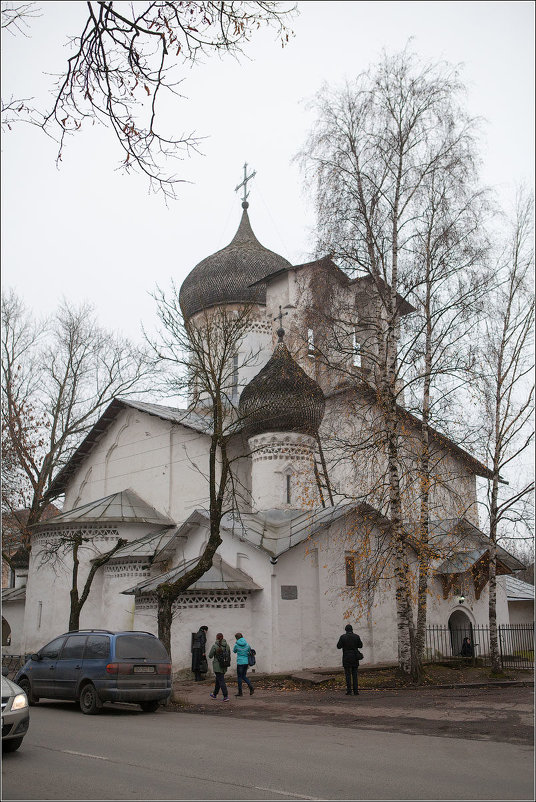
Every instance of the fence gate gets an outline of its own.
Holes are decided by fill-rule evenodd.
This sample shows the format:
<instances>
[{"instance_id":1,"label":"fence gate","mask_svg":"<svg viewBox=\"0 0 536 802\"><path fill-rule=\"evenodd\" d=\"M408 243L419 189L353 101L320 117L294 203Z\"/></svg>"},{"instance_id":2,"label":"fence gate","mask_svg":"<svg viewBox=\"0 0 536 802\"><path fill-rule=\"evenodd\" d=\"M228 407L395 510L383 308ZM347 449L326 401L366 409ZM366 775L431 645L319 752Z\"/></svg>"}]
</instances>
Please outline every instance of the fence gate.
<instances>
[{"instance_id":1,"label":"fence gate","mask_svg":"<svg viewBox=\"0 0 536 802\"><path fill-rule=\"evenodd\" d=\"M425 662L438 662L466 660L474 665L478 664L487 666L491 665L489 627L474 625L469 628L460 628L436 625L426 627L425 652ZM503 668L534 669L534 627L530 624L520 624L516 625L498 625L498 638L501 663ZM472 649L471 654L462 655L460 645L466 637L470 638Z\"/></svg>"}]
</instances>

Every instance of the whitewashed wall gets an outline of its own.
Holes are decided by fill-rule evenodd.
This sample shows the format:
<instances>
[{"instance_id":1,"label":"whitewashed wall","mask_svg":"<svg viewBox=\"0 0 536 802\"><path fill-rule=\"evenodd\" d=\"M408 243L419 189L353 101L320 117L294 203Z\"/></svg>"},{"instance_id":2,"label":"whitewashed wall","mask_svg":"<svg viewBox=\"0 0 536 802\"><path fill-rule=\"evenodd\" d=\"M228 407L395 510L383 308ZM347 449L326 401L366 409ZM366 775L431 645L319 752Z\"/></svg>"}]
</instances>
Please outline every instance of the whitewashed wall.
<instances>
[{"instance_id":1,"label":"whitewashed wall","mask_svg":"<svg viewBox=\"0 0 536 802\"><path fill-rule=\"evenodd\" d=\"M24 622L25 600L7 602L2 605L2 617L8 622L11 632L11 643L7 646L3 647L3 652L10 654L24 654Z\"/></svg>"},{"instance_id":2,"label":"whitewashed wall","mask_svg":"<svg viewBox=\"0 0 536 802\"><path fill-rule=\"evenodd\" d=\"M123 411L104 433L98 444L76 472L67 489L64 510L68 510L131 487L142 499L177 522L182 522L197 507L205 503L208 496L208 464L209 438L187 427L169 422L143 412L131 409Z\"/></svg>"}]
</instances>

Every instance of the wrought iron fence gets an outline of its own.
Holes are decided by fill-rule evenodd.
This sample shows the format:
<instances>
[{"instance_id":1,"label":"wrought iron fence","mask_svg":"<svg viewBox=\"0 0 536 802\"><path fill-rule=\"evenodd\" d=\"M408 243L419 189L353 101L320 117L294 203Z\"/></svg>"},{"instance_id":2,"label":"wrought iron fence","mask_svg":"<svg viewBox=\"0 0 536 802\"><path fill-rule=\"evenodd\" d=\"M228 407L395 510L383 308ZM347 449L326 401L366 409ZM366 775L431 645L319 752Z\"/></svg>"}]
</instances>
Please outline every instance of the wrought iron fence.
<instances>
[{"instance_id":1,"label":"wrought iron fence","mask_svg":"<svg viewBox=\"0 0 536 802\"><path fill-rule=\"evenodd\" d=\"M2 656L2 668L8 668L8 675L11 679L24 664L28 658L29 658L30 654L24 655L16 655L4 653Z\"/></svg>"},{"instance_id":2,"label":"wrought iron fence","mask_svg":"<svg viewBox=\"0 0 536 802\"><path fill-rule=\"evenodd\" d=\"M491 666L489 626L470 625L466 628L431 625L426 628L425 651L425 662L466 662L473 665ZM534 669L534 627L529 624L518 624L516 625L499 625L497 629L502 668Z\"/></svg>"}]
</instances>

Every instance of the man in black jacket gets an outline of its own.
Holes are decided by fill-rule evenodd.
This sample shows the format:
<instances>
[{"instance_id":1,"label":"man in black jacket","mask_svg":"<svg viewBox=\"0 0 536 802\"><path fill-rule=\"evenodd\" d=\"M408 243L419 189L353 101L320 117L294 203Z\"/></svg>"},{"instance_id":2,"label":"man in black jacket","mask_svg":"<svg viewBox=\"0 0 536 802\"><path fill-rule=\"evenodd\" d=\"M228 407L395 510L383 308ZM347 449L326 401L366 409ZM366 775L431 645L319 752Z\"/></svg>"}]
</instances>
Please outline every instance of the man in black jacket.
<instances>
[{"instance_id":1,"label":"man in black jacket","mask_svg":"<svg viewBox=\"0 0 536 802\"><path fill-rule=\"evenodd\" d=\"M206 645L208 626L202 625L196 634L192 633L191 651L192 657L192 671L195 676L195 681L202 681L203 675L208 669L206 658Z\"/></svg>"},{"instance_id":2,"label":"man in black jacket","mask_svg":"<svg viewBox=\"0 0 536 802\"><path fill-rule=\"evenodd\" d=\"M353 686L353 694L358 696L358 666L359 664L358 651L363 645L360 637L354 633L352 625L348 624L345 628L345 634L340 637L336 647L343 650L342 661L345 673L346 683L346 695L351 695Z\"/></svg>"}]
</instances>

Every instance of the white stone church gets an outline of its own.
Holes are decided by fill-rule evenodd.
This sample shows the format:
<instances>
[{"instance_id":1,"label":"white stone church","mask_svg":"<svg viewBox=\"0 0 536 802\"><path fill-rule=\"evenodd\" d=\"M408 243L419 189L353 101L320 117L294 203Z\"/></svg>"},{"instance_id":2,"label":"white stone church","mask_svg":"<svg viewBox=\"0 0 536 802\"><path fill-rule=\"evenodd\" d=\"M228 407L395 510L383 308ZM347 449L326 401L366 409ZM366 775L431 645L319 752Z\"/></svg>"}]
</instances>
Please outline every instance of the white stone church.
<instances>
[{"instance_id":1,"label":"white stone church","mask_svg":"<svg viewBox=\"0 0 536 802\"><path fill-rule=\"evenodd\" d=\"M224 515L219 551L211 569L176 602L172 628L172 658L174 671L190 668L190 634L207 624L209 642L220 630L231 641L238 630L257 650L257 671L278 672L339 664L340 656L334 645L349 621L362 639L365 665L397 660L395 599L388 566L359 609L352 601L357 586L367 578L367 562L358 558L354 542L366 529L371 543L388 543L388 521L374 505L373 490L381 460L359 463L336 443L362 442L376 411L367 393L371 354L361 322L377 312L378 304L372 283L365 278L351 279L328 258L296 266L260 244L252 231L245 200L241 221L231 244L197 264L181 286L180 303L184 316L193 322L209 308L253 305L254 316L242 350L256 354L256 363L246 365L236 353L233 393L248 412L249 424L232 439L242 493L235 510ZM128 542L98 571L81 615L80 627L157 631L155 587L187 571L201 555L209 534L207 479L210 427L202 408L179 409L152 403L115 398L54 480L53 492L65 496L61 514L38 525L33 532L29 565L17 568L15 586L3 593L3 622L10 632L10 654L31 653L68 628L70 569L68 553L62 563L43 560L45 546L66 533L81 530L92 539L83 553L80 588L94 558L122 538ZM439 479L432 488L433 536L455 544L449 555L436 561L428 607L428 623L461 628L488 624L487 537L479 530L475 480L489 476L487 467L440 433L431 431ZM345 371L352 380L346 383L315 356L316 339L330 343L330 332L317 330L309 310L322 303L317 293L328 294L331 304L347 311L356 346ZM499 548L499 572L509 574L524 567L513 557ZM406 440L418 435L419 421L400 408ZM509 623L505 587L498 582L498 623ZM413 308L401 301L400 315L411 314ZM411 504L407 503L407 525L411 530Z\"/></svg>"}]
</instances>

